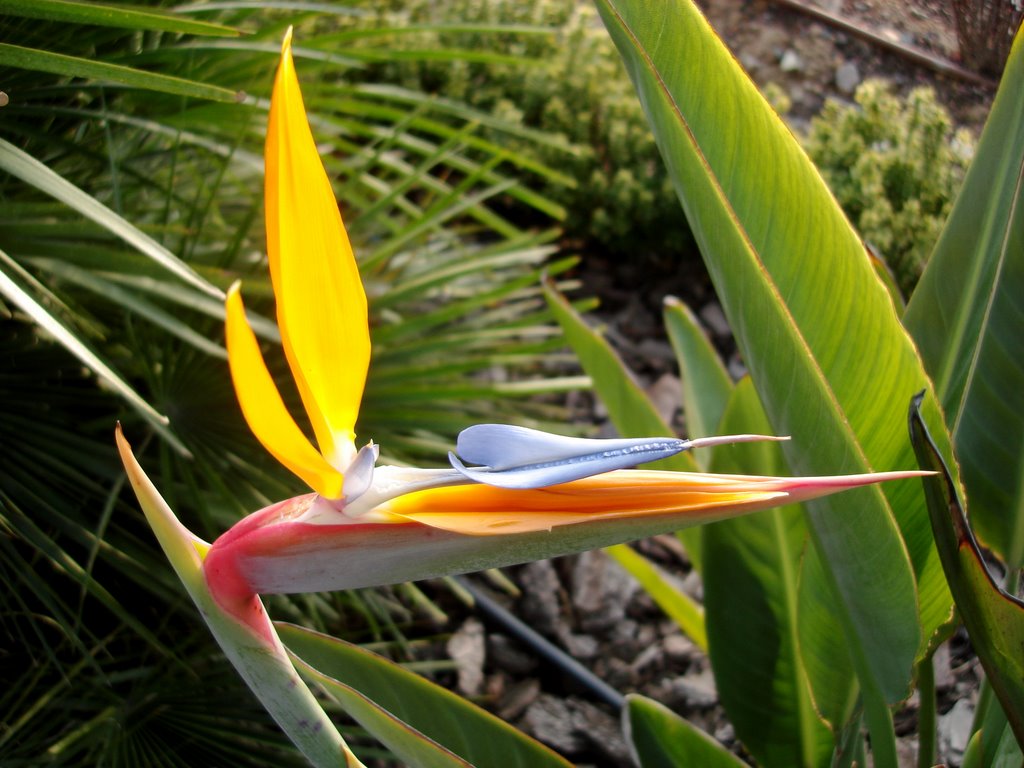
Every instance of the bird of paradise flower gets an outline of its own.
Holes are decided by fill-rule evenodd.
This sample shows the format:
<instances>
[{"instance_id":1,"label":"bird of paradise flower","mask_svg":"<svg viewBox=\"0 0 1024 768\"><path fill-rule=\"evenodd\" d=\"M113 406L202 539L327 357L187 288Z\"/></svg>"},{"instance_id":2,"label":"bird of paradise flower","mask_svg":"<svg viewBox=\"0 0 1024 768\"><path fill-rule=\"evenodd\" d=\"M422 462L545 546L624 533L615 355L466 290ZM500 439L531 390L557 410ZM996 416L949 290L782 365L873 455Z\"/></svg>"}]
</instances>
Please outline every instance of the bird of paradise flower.
<instances>
[{"instance_id":1,"label":"bird of paradise flower","mask_svg":"<svg viewBox=\"0 0 1024 768\"><path fill-rule=\"evenodd\" d=\"M290 30L284 41L272 96L266 143L265 207L268 256L282 345L319 447L314 447L288 411L267 368L245 313L238 283L230 288L226 303L226 333L230 370L242 412L259 442L314 491L271 505L244 518L210 545L183 527L139 466L118 426L116 439L128 475L152 529L226 654L278 723L315 765L334 765L340 753L350 766L360 765L295 671L257 595L344 589L401 582L506 565L594 548L921 473L897 472L828 477L790 478L645 471L627 468L690 448L738 441L779 438L748 435L694 439L592 440L557 436L508 425L477 425L461 433L448 470L377 466L378 447L371 442L357 449L355 427L370 357L367 305L357 264L307 120L292 56Z\"/></svg>"}]
</instances>

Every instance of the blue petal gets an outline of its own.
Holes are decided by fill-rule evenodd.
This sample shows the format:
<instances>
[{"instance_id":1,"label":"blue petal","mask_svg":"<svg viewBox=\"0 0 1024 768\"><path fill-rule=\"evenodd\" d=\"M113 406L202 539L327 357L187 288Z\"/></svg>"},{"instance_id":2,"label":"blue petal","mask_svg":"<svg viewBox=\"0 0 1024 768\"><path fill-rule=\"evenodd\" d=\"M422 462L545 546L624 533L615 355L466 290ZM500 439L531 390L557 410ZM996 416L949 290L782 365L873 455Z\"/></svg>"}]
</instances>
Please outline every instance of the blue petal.
<instances>
[{"instance_id":1,"label":"blue petal","mask_svg":"<svg viewBox=\"0 0 1024 768\"><path fill-rule=\"evenodd\" d=\"M603 440L567 437L510 425L485 424L472 426L460 433L457 443L458 454L464 460L483 467L468 468L455 454L448 454L452 466L469 479L494 486L519 489L536 488L563 483L614 470L626 468L675 455L690 446L690 441L672 438L620 439Z\"/></svg>"}]
</instances>

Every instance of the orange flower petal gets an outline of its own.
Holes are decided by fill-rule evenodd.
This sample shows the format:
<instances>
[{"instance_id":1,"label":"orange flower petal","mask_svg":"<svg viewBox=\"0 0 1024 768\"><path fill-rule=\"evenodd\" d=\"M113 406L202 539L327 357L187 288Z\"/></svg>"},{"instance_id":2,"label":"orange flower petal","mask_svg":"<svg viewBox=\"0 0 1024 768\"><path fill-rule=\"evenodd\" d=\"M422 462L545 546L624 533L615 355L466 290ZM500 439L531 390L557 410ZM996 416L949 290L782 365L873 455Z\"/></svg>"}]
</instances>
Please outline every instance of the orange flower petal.
<instances>
[{"instance_id":1,"label":"orange flower petal","mask_svg":"<svg viewBox=\"0 0 1024 768\"><path fill-rule=\"evenodd\" d=\"M307 120L291 53L291 33L285 39L272 97L265 151L266 169L265 188L268 253L284 350L324 457L338 469L344 469L354 454L354 430L369 362L370 348L366 301L355 258Z\"/></svg>"},{"instance_id":2,"label":"orange flower petal","mask_svg":"<svg viewBox=\"0 0 1024 768\"><path fill-rule=\"evenodd\" d=\"M691 510L701 515L701 522L720 518L723 508L736 509L770 503L786 494L775 490L756 490L733 483L733 488L704 490L699 483L687 485L685 473L616 472L540 489L515 490L479 485L432 489L401 496L382 506L382 510L434 527L469 535L495 535L547 531L555 527L593 521L643 517Z\"/></svg>"},{"instance_id":3,"label":"orange flower petal","mask_svg":"<svg viewBox=\"0 0 1024 768\"><path fill-rule=\"evenodd\" d=\"M342 492L343 474L327 463L302 432L288 411L262 357L256 338L246 318L237 282L229 291L226 304L226 337L229 365L237 397L251 430L268 451L318 493L330 499L340 498Z\"/></svg>"},{"instance_id":4,"label":"orange flower petal","mask_svg":"<svg viewBox=\"0 0 1024 768\"><path fill-rule=\"evenodd\" d=\"M545 531L560 526L603 521L634 519L639 521L653 516L684 513L691 524L702 524L737 514L810 499L879 482L921 476L917 471L822 477L791 478L668 472L650 470L621 470L544 488L520 490L478 485L438 488L406 494L383 504L378 509L423 524L463 534L482 536Z\"/></svg>"}]
</instances>

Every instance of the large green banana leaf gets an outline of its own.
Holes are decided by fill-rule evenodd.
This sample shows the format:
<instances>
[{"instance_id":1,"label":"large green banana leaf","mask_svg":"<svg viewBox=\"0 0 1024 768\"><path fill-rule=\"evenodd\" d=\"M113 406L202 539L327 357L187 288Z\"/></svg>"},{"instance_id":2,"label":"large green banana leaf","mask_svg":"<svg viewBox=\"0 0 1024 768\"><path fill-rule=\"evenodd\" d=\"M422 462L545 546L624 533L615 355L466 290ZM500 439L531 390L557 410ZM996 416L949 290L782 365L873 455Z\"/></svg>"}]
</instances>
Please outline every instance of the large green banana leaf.
<instances>
[{"instance_id":1,"label":"large green banana leaf","mask_svg":"<svg viewBox=\"0 0 1024 768\"><path fill-rule=\"evenodd\" d=\"M692 3L681 0L597 0L598 7L633 80L725 310L774 430L794 437L785 450L790 467L799 475L909 468L915 464L903 424L905 403L911 394L930 385L910 338L905 334L889 296L874 273L865 250L809 160ZM839 600L835 604L848 633L869 716L868 721L877 740L891 740L891 725L879 701L897 702L907 693L914 660L924 654L935 630L947 619L951 601L931 539L921 484L908 482L846 495L808 507L811 534ZM929 410L936 413L935 397L929 397Z\"/></svg>"}]
</instances>

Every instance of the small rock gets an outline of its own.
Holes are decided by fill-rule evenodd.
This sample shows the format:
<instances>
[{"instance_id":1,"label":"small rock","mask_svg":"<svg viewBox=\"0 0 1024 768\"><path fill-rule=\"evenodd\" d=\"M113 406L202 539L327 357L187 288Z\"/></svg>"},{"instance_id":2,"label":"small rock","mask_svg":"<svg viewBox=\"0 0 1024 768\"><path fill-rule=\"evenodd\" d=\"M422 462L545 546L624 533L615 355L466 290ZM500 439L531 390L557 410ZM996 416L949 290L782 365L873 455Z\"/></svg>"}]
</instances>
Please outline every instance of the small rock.
<instances>
[{"instance_id":1,"label":"small rock","mask_svg":"<svg viewBox=\"0 0 1024 768\"><path fill-rule=\"evenodd\" d=\"M655 371L666 371L674 368L676 359L672 346L666 341L654 338L644 338L637 346L636 350Z\"/></svg>"},{"instance_id":2,"label":"small rock","mask_svg":"<svg viewBox=\"0 0 1024 768\"><path fill-rule=\"evenodd\" d=\"M619 690L634 689L638 683L638 679L631 665L617 654L604 659L602 679L613 688Z\"/></svg>"},{"instance_id":3,"label":"small rock","mask_svg":"<svg viewBox=\"0 0 1024 768\"><path fill-rule=\"evenodd\" d=\"M518 572L518 580L523 592L521 607L523 617L539 632L550 635L557 635L559 629L564 623L560 602L562 586L551 561L543 560L527 564Z\"/></svg>"},{"instance_id":4,"label":"small rock","mask_svg":"<svg viewBox=\"0 0 1024 768\"><path fill-rule=\"evenodd\" d=\"M576 753L597 751L605 756L608 765L631 765L629 752L621 733L618 719L589 702L575 697L564 699L541 693L527 708L520 722L522 728L557 751L570 757Z\"/></svg>"},{"instance_id":5,"label":"small rock","mask_svg":"<svg viewBox=\"0 0 1024 768\"><path fill-rule=\"evenodd\" d=\"M937 690L947 690L951 688L955 685L956 680L951 668L949 642L940 645L937 649L934 655L933 662L935 673L935 685Z\"/></svg>"},{"instance_id":6,"label":"small rock","mask_svg":"<svg viewBox=\"0 0 1024 768\"><path fill-rule=\"evenodd\" d=\"M470 696L478 696L483 687L484 679L483 668L485 657L485 636L483 624L475 618L468 618L447 642L447 652L456 663L458 679L458 689L464 694Z\"/></svg>"},{"instance_id":7,"label":"small rock","mask_svg":"<svg viewBox=\"0 0 1024 768\"><path fill-rule=\"evenodd\" d=\"M639 655L634 659L630 665L630 669L634 674L639 673L649 666L657 664L663 657L663 648L658 644L648 645L642 649Z\"/></svg>"},{"instance_id":8,"label":"small rock","mask_svg":"<svg viewBox=\"0 0 1024 768\"><path fill-rule=\"evenodd\" d=\"M808 99L806 89L798 83L791 83L788 88L788 96L790 100L792 109L793 105L800 107L806 106Z\"/></svg>"},{"instance_id":9,"label":"small rock","mask_svg":"<svg viewBox=\"0 0 1024 768\"><path fill-rule=\"evenodd\" d=\"M680 378L670 373L666 373L661 376L647 389L646 393L654 406L659 415L666 424L672 424L677 412L682 408L682 388Z\"/></svg>"},{"instance_id":10,"label":"small rock","mask_svg":"<svg viewBox=\"0 0 1024 768\"><path fill-rule=\"evenodd\" d=\"M508 688L497 703L496 712L503 720L511 721L519 717L540 695L540 682L535 678L528 678Z\"/></svg>"},{"instance_id":11,"label":"small rock","mask_svg":"<svg viewBox=\"0 0 1024 768\"><path fill-rule=\"evenodd\" d=\"M608 628L622 621L628 603L640 586L621 566L600 550L591 550L581 554L574 565L572 581L572 604L577 608L581 628L588 632Z\"/></svg>"},{"instance_id":12,"label":"small rock","mask_svg":"<svg viewBox=\"0 0 1024 768\"><path fill-rule=\"evenodd\" d=\"M800 71L804 68L804 64L803 60L798 53L791 49L786 49L781 58L779 66L783 72L796 72Z\"/></svg>"},{"instance_id":13,"label":"small rock","mask_svg":"<svg viewBox=\"0 0 1024 768\"><path fill-rule=\"evenodd\" d=\"M488 638L488 653L493 666L517 675L531 674L537 665L537 660L535 656L525 651L506 635L500 634L491 634Z\"/></svg>"},{"instance_id":14,"label":"small rock","mask_svg":"<svg viewBox=\"0 0 1024 768\"><path fill-rule=\"evenodd\" d=\"M729 359L727 366L728 371L733 380L738 381L748 373L745 365L738 353L734 353Z\"/></svg>"},{"instance_id":15,"label":"small rock","mask_svg":"<svg viewBox=\"0 0 1024 768\"><path fill-rule=\"evenodd\" d=\"M883 26L881 29L877 30L878 34L883 37L894 43L901 43L901 35L899 31L890 26Z\"/></svg>"},{"instance_id":16,"label":"small rock","mask_svg":"<svg viewBox=\"0 0 1024 768\"><path fill-rule=\"evenodd\" d=\"M656 644L659 638L659 634L655 626L651 623L642 619L636 636L637 642L642 648L646 648Z\"/></svg>"},{"instance_id":17,"label":"small rock","mask_svg":"<svg viewBox=\"0 0 1024 768\"><path fill-rule=\"evenodd\" d=\"M549 694L541 694L528 706L523 717L522 725L529 733L561 753L572 753L580 751L586 746L586 741L576 729L568 703L564 700Z\"/></svg>"},{"instance_id":18,"label":"small rock","mask_svg":"<svg viewBox=\"0 0 1024 768\"><path fill-rule=\"evenodd\" d=\"M597 639L590 635L565 632L560 635L559 638L570 655L575 658L581 660L593 659L599 655L600 647Z\"/></svg>"},{"instance_id":19,"label":"small rock","mask_svg":"<svg viewBox=\"0 0 1024 768\"><path fill-rule=\"evenodd\" d=\"M917 759L918 749L917 742L918 740L916 736L909 736L897 737L896 742L898 764L902 766L910 766L917 765Z\"/></svg>"},{"instance_id":20,"label":"small rock","mask_svg":"<svg viewBox=\"0 0 1024 768\"><path fill-rule=\"evenodd\" d=\"M852 95L861 81L861 76L858 68L854 62L846 62L836 70L835 79L836 86L843 94Z\"/></svg>"},{"instance_id":21,"label":"small rock","mask_svg":"<svg viewBox=\"0 0 1024 768\"><path fill-rule=\"evenodd\" d=\"M698 602L703 602L703 585L699 574L695 569L686 574L679 587L684 592L689 596Z\"/></svg>"},{"instance_id":22,"label":"small rock","mask_svg":"<svg viewBox=\"0 0 1024 768\"><path fill-rule=\"evenodd\" d=\"M955 703L951 710L938 718L937 728L940 747L942 753L950 763L958 766L969 741L974 714L974 706L967 701L961 699Z\"/></svg>"},{"instance_id":23,"label":"small rock","mask_svg":"<svg viewBox=\"0 0 1024 768\"><path fill-rule=\"evenodd\" d=\"M617 656L624 658L631 658L639 652L640 645L637 640L639 628L637 621L626 618L616 623L606 637Z\"/></svg>"},{"instance_id":24,"label":"small rock","mask_svg":"<svg viewBox=\"0 0 1024 768\"><path fill-rule=\"evenodd\" d=\"M714 336L721 338L727 338L731 336L731 330L727 320L721 307L718 303L713 301L703 306L698 313L701 320Z\"/></svg>"},{"instance_id":25,"label":"small rock","mask_svg":"<svg viewBox=\"0 0 1024 768\"><path fill-rule=\"evenodd\" d=\"M740 52L739 57L739 61L744 70L751 73L756 73L763 65L760 59L754 54L747 52Z\"/></svg>"},{"instance_id":26,"label":"small rock","mask_svg":"<svg viewBox=\"0 0 1024 768\"><path fill-rule=\"evenodd\" d=\"M606 758L606 764L621 766L631 765L630 753L622 734L619 719L587 701L570 697L569 702L574 711L573 718L577 729L584 734L593 748L603 753Z\"/></svg>"},{"instance_id":27,"label":"small rock","mask_svg":"<svg viewBox=\"0 0 1024 768\"><path fill-rule=\"evenodd\" d=\"M691 640L681 634L672 634L667 636L663 639L661 644L664 653L670 661L681 663L688 661L696 651L696 646Z\"/></svg>"},{"instance_id":28,"label":"small rock","mask_svg":"<svg viewBox=\"0 0 1024 768\"><path fill-rule=\"evenodd\" d=\"M672 682L676 694L691 706L699 708L708 708L717 703L717 691L710 668L698 673L690 674L677 678Z\"/></svg>"},{"instance_id":29,"label":"small rock","mask_svg":"<svg viewBox=\"0 0 1024 768\"><path fill-rule=\"evenodd\" d=\"M715 730L714 735L715 740L722 744L727 746L734 742L736 737L734 728L731 723L724 723Z\"/></svg>"}]
</instances>

